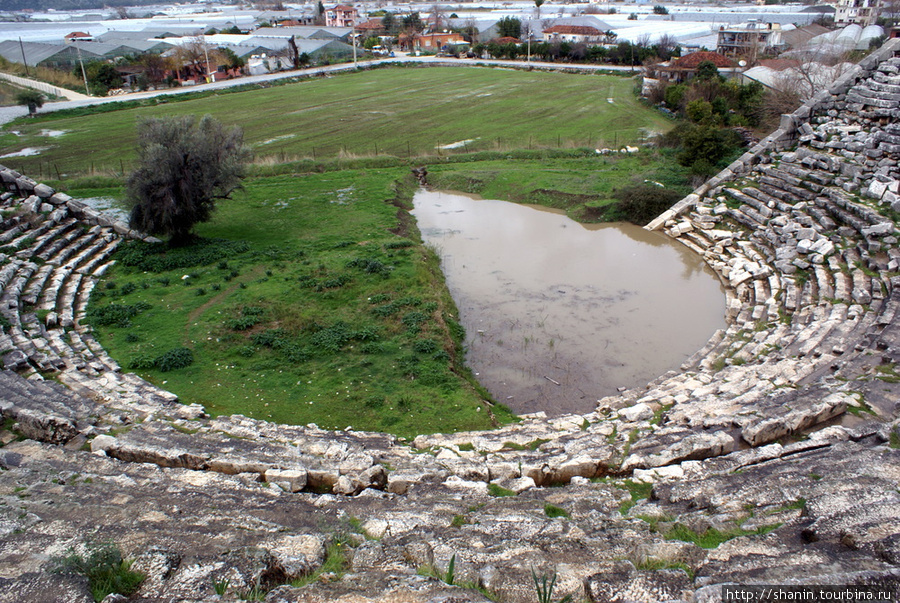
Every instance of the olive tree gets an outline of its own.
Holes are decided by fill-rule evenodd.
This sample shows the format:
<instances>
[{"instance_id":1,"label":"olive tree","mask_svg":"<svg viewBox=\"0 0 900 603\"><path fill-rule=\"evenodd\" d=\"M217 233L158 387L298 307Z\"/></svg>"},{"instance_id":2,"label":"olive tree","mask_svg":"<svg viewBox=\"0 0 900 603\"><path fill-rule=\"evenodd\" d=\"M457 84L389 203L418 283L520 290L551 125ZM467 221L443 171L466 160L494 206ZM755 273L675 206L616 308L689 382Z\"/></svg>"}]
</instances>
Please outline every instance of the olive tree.
<instances>
[{"instance_id":1,"label":"olive tree","mask_svg":"<svg viewBox=\"0 0 900 603\"><path fill-rule=\"evenodd\" d=\"M130 174L126 186L128 200L131 205L130 224L132 228L153 234L170 237L170 246L183 245L191 239L191 232L195 224L210 219L217 200L229 198L230 194L241 186L250 152L243 144L243 133L239 127L228 128L208 115L198 120L193 116L146 119L138 123L138 168Z\"/></svg>"}]
</instances>

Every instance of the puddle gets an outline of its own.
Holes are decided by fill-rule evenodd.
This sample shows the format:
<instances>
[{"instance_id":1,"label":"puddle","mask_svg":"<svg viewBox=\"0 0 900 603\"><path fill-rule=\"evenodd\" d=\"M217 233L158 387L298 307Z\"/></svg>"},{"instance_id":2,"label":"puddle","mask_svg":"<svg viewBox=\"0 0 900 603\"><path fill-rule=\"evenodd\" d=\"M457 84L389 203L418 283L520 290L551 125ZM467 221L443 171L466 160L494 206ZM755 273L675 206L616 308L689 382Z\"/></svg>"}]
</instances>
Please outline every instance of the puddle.
<instances>
[{"instance_id":1,"label":"puddle","mask_svg":"<svg viewBox=\"0 0 900 603\"><path fill-rule=\"evenodd\" d=\"M53 138L57 138L69 133L69 131L63 130L58 130L42 129L39 135Z\"/></svg>"},{"instance_id":2,"label":"puddle","mask_svg":"<svg viewBox=\"0 0 900 603\"><path fill-rule=\"evenodd\" d=\"M353 200L354 187L351 186L346 188L336 190L337 199L330 201L334 204L345 205L349 203Z\"/></svg>"},{"instance_id":3,"label":"puddle","mask_svg":"<svg viewBox=\"0 0 900 603\"><path fill-rule=\"evenodd\" d=\"M296 134L287 134L289 135L284 135L256 143L256 146L262 146L270 144L284 140L289 139L296 137Z\"/></svg>"},{"instance_id":4,"label":"puddle","mask_svg":"<svg viewBox=\"0 0 900 603\"><path fill-rule=\"evenodd\" d=\"M48 149L50 147L26 147L19 151L14 152L1 155L0 154L0 158L23 157L33 156L38 155L42 152Z\"/></svg>"},{"instance_id":5,"label":"puddle","mask_svg":"<svg viewBox=\"0 0 900 603\"><path fill-rule=\"evenodd\" d=\"M467 363L494 397L519 413L544 411L551 415L594 410L598 398L615 393L618 387L642 386L667 371L677 369L684 360L703 346L716 330L724 327L725 295L717 278L698 256L663 235L628 224L582 225L555 211L501 201L479 200L461 194L421 191L414 196L414 213L424 239L440 254L446 281L460 312L460 321L466 329Z\"/></svg>"},{"instance_id":6,"label":"puddle","mask_svg":"<svg viewBox=\"0 0 900 603\"><path fill-rule=\"evenodd\" d=\"M76 200L104 214L113 219L128 222L129 215L129 211L122 202L111 197L91 197L87 198L77 198Z\"/></svg>"},{"instance_id":7,"label":"puddle","mask_svg":"<svg viewBox=\"0 0 900 603\"><path fill-rule=\"evenodd\" d=\"M462 148L468 144L477 141L481 137L473 139L468 139L447 144L443 145L439 145L435 147L435 148L444 150Z\"/></svg>"}]
</instances>

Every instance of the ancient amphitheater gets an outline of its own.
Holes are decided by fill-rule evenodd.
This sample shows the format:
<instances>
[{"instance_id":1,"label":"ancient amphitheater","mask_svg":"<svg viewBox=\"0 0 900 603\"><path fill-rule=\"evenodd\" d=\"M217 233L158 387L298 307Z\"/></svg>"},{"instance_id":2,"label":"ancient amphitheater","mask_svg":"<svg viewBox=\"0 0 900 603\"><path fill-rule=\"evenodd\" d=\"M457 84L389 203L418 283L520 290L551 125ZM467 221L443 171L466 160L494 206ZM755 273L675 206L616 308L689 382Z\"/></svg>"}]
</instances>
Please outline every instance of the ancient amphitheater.
<instances>
[{"instance_id":1,"label":"ancient amphitheater","mask_svg":"<svg viewBox=\"0 0 900 603\"><path fill-rule=\"evenodd\" d=\"M119 368L80 323L88 297L120 240L138 234L19 174L3 169L2 206L17 211L0 223L0 312L10 325L1 336L0 411L5 421L0 456L0 602L91 601L82 577L49 572L48 559L89 541L112 540L147 577L134 601L221 601L267 592L266 601L486 602L485 592L509 602L537 601L532 575L557 576L554 599L572 592L576 601L720 601L723 584L809 584L878 585L900 591L900 252L896 219L900 212L900 42L893 39L840 81L782 120L781 128L653 223L703 256L727 285L729 325L681 367L638 390L601 400L595 412L584 416L528 417L521 423L492 432L421 436L409 447L386 435L277 425L237 416L212 418ZM306 587L290 584L313 573L341 546L350 560L345 573L322 572ZM674 534L739 534L713 548L666 537ZM427 573L445 578L452 558L455 587Z\"/></svg>"}]
</instances>

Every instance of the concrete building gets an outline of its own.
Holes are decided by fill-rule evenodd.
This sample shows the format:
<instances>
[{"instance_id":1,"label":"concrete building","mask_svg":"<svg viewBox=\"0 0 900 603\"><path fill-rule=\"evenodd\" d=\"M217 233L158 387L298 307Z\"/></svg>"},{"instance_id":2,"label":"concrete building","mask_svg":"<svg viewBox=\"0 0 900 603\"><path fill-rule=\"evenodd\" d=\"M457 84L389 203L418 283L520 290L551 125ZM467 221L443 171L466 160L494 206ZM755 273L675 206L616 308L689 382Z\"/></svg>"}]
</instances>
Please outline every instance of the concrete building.
<instances>
[{"instance_id":1,"label":"concrete building","mask_svg":"<svg viewBox=\"0 0 900 603\"><path fill-rule=\"evenodd\" d=\"M331 27L353 27L359 17L358 12L354 7L340 4L332 8L326 10L325 14L326 20L326 26Z\"/></svg>"},{"instance_id":2,"label":"concrete building","mask_svg":"<svg viewBox=\"0 0 900 603\"><path fill-rule=\"evenodd\" d=\"M875 24L880 12L880 0L838 0L835 13L835 25L841 25L858 24L864 27Z\"/></svg>"},{"instance_id":3,"label":"concrete building","mask_svg":"<svg viewBox=\"0 0 900 603\"><path fill-rule=\"evenodd\" d=\"M782 37L781 25L777 23L767 23L752 21L745 25L736 27L721 27L718 32L716 51L723 56L740 58L744 58L754 61L759 57L775 55L784 50L785 46Z\"/></svg>"}]
</instances>

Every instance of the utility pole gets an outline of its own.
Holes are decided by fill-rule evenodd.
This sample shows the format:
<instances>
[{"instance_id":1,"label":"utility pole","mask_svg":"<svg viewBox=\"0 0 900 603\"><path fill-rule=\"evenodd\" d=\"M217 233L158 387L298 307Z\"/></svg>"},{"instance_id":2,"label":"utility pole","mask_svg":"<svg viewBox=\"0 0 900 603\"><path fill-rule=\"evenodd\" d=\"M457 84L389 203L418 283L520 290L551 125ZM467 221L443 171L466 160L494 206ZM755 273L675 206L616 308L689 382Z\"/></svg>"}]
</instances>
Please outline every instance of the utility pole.
<instances>
[{"instance_id":1,"label":"utility pole","mask_svg":"<svg viewBox=\"0 0 900 603\"><path fill-rule=\"evenodd\" d=\"M89 86L84 65L81 51L77 41L73 41L77 50L85 87L87 96L90 96Z\"/></svg>"},{"instance_id":2,"label":"utility pole","mask_svg":"<svg viewBox=\"0 0 900 603\"><path fill-rule=\"evenodd\" d=\"M20 47L23 59L23 64L25 65L26 77L30 77L28 70L26 57L25 55L24 46L21 37L19 37Z\"/></svg>"},{"instance_id":3,"label":"utility pole","mask_svg":"<svg viewBox=\"0 0 900 603\"><path fill-rule=\"evenodd\" d=\"M358 68L357 61L357 42L355 30L355 21L351 24L352 30L351 34L353 39L353 56L354 68Z\"/></svg>"},{"instance_id":4,"label":"utility pole","mask_svg":"<svg viewBox=\"0 0 900 603\"><path fill-rule=\"evenodd\" d=\"M206 76L206 80L208 84L210 81L210 65L208 53L208 47L205 34L204 36L204 48L206 63L206 70L207 68Z\"/></svg>"}]
</instances>

